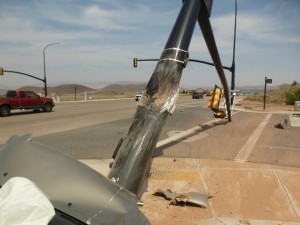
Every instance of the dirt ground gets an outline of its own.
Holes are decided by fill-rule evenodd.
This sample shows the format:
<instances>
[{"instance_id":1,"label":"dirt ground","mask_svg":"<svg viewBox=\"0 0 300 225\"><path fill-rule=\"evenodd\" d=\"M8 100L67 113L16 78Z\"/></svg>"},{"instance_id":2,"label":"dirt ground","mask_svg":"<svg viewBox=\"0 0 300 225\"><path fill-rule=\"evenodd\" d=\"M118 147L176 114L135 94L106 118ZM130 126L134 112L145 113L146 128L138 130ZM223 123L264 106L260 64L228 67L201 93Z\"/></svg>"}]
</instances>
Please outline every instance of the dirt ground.
<instances>
[{"instance_id":1,"label":"dirt ground","mask_svg":"<svg viewBox=\"0 0 300 225\"><path fill-rule=\"evenodd\" d=\"M236 102L235 106L250 110L263 112L263 106L264 106L262 102L253 101L247 100L243 100ZM294 107L293 105L279 104L270 103L266 103L265 108L265 110L266 112L271 111L294 111Z\"/></svg>"}]
</instances>

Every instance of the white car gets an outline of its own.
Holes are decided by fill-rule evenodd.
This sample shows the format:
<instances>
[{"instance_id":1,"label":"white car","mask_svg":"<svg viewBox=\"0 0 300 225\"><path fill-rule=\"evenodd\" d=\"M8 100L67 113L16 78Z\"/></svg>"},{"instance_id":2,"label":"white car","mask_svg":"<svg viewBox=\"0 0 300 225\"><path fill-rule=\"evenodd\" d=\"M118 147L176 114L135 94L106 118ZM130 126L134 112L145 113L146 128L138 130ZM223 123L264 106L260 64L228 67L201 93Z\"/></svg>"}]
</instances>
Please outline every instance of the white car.
<instances>
[{"instance_id":1,"label":"white car","mask_svg":"<svg viewBox=\"0 0 300 225\"><path fill-rule=\"evenodd\" d=\"M143 96L143 92L139 92L141 93L136 94L135 99L135 101L139 101L142 97Z\"/></svg>"}]
</instances>

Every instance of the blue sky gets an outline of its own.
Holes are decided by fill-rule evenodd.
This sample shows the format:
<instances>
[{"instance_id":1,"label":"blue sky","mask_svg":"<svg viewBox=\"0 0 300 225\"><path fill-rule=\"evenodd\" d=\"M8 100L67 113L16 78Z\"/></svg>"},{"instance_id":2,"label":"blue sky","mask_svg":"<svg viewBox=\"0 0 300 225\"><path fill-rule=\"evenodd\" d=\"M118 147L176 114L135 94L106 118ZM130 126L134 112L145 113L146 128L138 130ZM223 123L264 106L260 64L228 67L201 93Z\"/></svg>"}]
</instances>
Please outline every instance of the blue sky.
<instances>
[{"instance_id":1,"label":"blue sky","mask_svg":"<svg viewBox=\"0 0 300 225\"><path fill-rule=\"evenodd\" d=\"M46 67L48 84L67 83L85 83L96 84L100 82L110 83L123 81L134 82L147 82L155 68L156 62L139 62L139 68L132 68L132 58L159 58L165 44L176 19L181 6L181 0L121 0L11 0L0 0L0 50L0 66L7 70L19 71L43 78L43 48L49 44L58 42L61 44L51 46L46 49ZM284 83L291 83L296 79L300 84L300 0L238 0L237 36L236 49L236 85L240 86L251 85L263 85L265 76L273 79L273 85L278 85ZM231 66L234 22L234 0L214 0L211 21L222 62L226 66ZM191 62L183 72L181 87L187 88L212 86L220 83L217 73L213 67ZM189 51L191 58L201 60L212 61L197 23ZM19 87L32 84L43 86L39 81L11 73L5 73L0 79L0 87ZM229 85L231 77L230 72L225 72Z\"/></svg>"}]
</instances>

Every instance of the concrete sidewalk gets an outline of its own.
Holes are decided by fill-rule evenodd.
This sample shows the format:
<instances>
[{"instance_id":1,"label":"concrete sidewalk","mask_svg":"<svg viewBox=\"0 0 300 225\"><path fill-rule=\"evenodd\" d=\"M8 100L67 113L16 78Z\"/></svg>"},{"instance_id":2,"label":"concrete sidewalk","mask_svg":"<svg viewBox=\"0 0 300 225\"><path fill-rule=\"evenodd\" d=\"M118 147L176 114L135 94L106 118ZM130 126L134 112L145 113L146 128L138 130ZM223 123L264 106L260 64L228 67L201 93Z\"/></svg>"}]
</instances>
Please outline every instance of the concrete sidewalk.
<instances>
[{"instance_id":1,"label":"concrete sidewalk","mask_svg":"<svg viewBox=\"0 0 300 225\"><path fill-rule=\"evenodd\" d=\"M193 159L179 158L181 159L165 158L154 158L147 189L142 198L144 206L140 208L145 214L153 225L169 224L176 225L182 225L193 224L197 225L214 224L228 224L232 225L243 224L249 224L253 225L268 224L272 225L279 224L295 225L300 223L300 168L294 168L271 165L267 165L251 163L244 163L219 160ZM210 193L213 197L209 199L209 208L201 208L197 206L189 205L184 206L170 205L168 200L158 196L153 195L158 188L163 190L170 189L179 193L192 192ZM108 173L108 165L111 160L80 160L84 163L105 175Z\"/></svg>"},{"instance_id":2,"label":"concrete sidewalk","mask_svg":"<svg viewBox=\"0 0 300 225\"><path fill-rule=\"evenodd\" d=\"M269 150L274 149L270 154L279 153L278 157L284 157L283 152L293 158L287 158L287 160L297 160L299 156L294 154L300 150L298 134L299 128L287 129L283 132L275 128L273 124L284 117L272 117L269 111L265 116L251 117L247 115L235 116L235 121L225 127L213 127L214 131L205 130L207 134L222 129L223 133L221 137L226 140L232 135L240 135L233 145L232 140L215 143L213 138L203 144L204 139L196 138L198 132L210 123L219 122L214 120L179 133L158 143L158 146L187 137L194 144L184 145L182 141L170 146L167 150L186 152L187 158L159 156L154 158L146 190L141 199L144 204L140 209L153 225L255 225L300 225L300 167L280 166L275 164L253 163L248 161L251 151L259 151L263 143L268 147L263 157L270 157ZM165 190L169 189L173 192L181 193L192 192L206 193L212 196L209 200L209 205L206 209L195 205L171 205L169 201L159 196L154 195L157 189ZM210 159L195 157L187 152L194 150L199 152L201 145L208 145L206 149L224 149L224 143L228 144L227 148L232 150L233 146L237 148L233 153L238 153L237 157L226 160ZM109 164L113 159L97 160L79 160L106 176L109 170ZM240 129L239 124L245 125L245 117L249 121L247 129ZM274 139L274 134L282 145L277 147L278 142L271 143L269 139ZM289 143L292 139L294 146L284 145L280 142ZM230 133L234 129L237 133ZM215 154L222 154L218 150ZM261 136L263 140L258 141Z\"/></svg>"}]
</instances>

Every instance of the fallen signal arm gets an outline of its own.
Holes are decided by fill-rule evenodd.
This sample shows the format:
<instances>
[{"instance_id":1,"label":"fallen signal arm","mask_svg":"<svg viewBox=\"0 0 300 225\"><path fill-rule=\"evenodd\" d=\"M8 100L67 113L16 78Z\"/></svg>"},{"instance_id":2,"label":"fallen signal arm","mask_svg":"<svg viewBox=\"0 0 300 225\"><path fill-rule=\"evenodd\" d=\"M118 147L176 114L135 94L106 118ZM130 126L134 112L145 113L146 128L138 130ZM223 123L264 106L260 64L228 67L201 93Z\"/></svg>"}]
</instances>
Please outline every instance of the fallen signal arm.
<instances>
[{"instance_id":1,"label":"fallen signal arm","mask_svg":"<svg viewBox=\"0 0 300 225\"><path fill-rule=\"evenodd\" d=\"M201 30L211 56L224 89L224 96L226 100L226 105L228 120L230 123L231 119L231 112L229 94L229 90L227 82L223 68L219 55L216 43L214 37L211 25L209 20L208 11L206 10L202 7L199 14L198 18L198 22L200 26Z\"/></svg>"},{"instance_id":2,"label":"fallen signal arm","mask_svg":"<svg viewBox=\"0 0 300 225\"><path fill-rule=\"evenodd\" d=\"M229 98L229 93L227 83L209 20L210 12L212 1L196 0L184 0L183 4L171 33L154 71L144 91L144 95L141 99L136 111L133 121L125 138L121 140L113 155L114 161L111 167L108 177L128 190L140 197L142 194L142 187L150 168L155 147L162 129L169 114L174 110L179 90L179 85L182 72L188 61L188 50L197 19L198 20L210 53L222 83L224 90L228 112L228 120L231 121L231 116Z\"/></svg>"}]
</instances>

